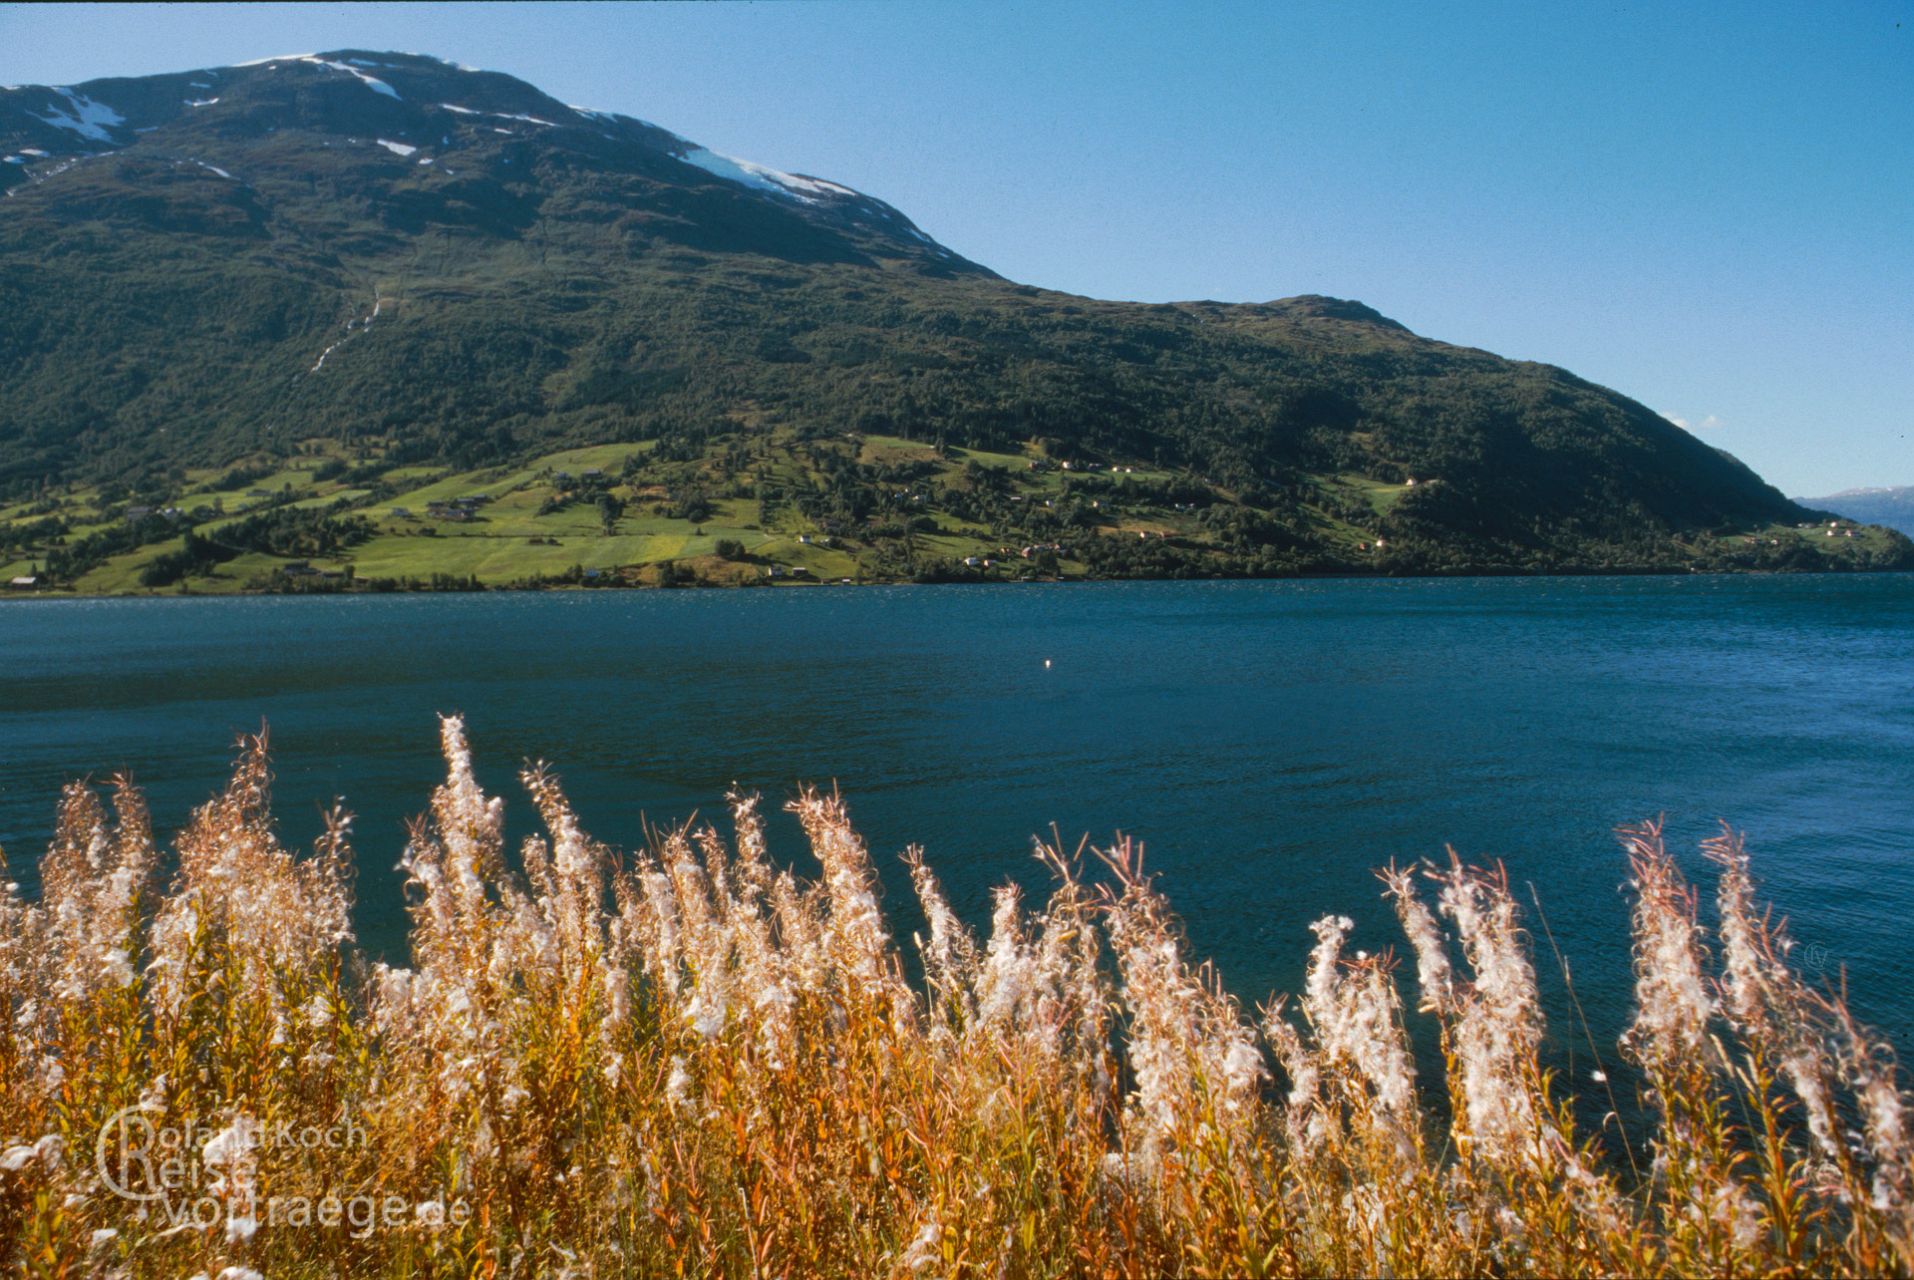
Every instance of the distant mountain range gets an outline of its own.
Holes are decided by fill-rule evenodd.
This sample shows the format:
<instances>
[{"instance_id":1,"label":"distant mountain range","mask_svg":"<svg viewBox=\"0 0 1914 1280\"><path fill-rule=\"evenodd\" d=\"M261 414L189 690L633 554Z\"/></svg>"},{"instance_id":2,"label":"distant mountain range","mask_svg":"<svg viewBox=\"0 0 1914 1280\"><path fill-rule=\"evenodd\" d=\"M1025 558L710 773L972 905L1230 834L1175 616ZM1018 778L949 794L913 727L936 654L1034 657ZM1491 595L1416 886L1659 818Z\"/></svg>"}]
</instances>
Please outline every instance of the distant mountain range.
<instances>
[{"instance_id":1,"label":"distant mountain range","mask_svg":"<svg viewBox=\"0 0 1914 1280\"><path fill-rule=\"evenodd\" d=\"M1001 574L1006 556L1069 575L1487 572L1911 566L1914 544L1883 532L1833 540L1794 536L1808 514L1743 466L1628 398L1560 370L1422 338L1359 302L1311 296L1258 304L1104 302L1017 285L941 245L894 207L840 183L733 159L635 118L565 105L521 80L421 56L346 49L166 75L0 90L0 568L94 589L253 583L310 549L364 575L529 582L558 567L613 580L769 575L780 567L876 578ZM323 512L274 516L281 534L232 532L240 507ZM452 517L436 499L481 491L498 502Z\"/></svg>"},{"instance_id":2,"label":"distant mountain range","mask_svg":"<svg viewBox=\"0 0 1914 1280\"><path fill-rule=\"evenodd\" d=\"M1889 486L1851 489L1823 497L1795 499L1798 503L1811 508L1828 511L1850 519L1894 529L1904 534L1914 535L1914 486Z\"/></svg>"}]
</instances>

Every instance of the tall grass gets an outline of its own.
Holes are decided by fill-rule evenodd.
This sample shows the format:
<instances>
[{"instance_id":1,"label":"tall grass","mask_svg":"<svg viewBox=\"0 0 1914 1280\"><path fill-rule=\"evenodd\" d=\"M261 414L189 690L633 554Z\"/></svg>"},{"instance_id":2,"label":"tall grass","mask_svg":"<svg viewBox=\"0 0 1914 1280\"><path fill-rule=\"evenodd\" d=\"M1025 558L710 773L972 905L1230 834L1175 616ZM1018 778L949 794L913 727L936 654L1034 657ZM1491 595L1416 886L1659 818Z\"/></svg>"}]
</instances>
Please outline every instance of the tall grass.
<instances>
[{"instance_id":1,"label":"tall grass","mask_svg":"<svg viewBox=\"0 0 1914 1280\"><path fill-rule=\"evenodd\" d=\"M999 889L988 939L972 936L917 850L905 854L920 910L902 927L880 909L874 865L838 796L807 789L792 804L821 872L807 880L772 863L756 797L731 795L734 842L707 826L669 831L624 857L584 833L554 777L540 767L522 777L545 830L508 860L501 802L477 786L460 720L442 724L448 774L405 846L411 965L366 964L351 945L349 820L336 812L308 855L275 838L264 740L245 741L229 787L192 817L165 885L146 809L130 784L66 789L36 902L7 886L0 913L0 1251L26 1275L567 1275L906 1276L1905 1274L1914 1269L1914 1195L1904 1103L1889 1050L1789 966L1786 932L1758 908L1741 839L1726 831L1705 848L1721 872L1711 928L1653 825L1623 832L1632 875L1636 1013L1620 1047L1645 1083L1633 1131L1579 1128L1569 1082L1550 1066L1525 916L1500 872L1449 862L1381 873L1414 960L1413 1013L1393 955L1337 915L1318 920L1302 992L1251 1015L1192 957L1137 848L1120 842L1088 864L1043 847L1054 885L1040 905ZM1419 1077L1408 1025L1426 1017L1440 1039L1440 1078Z\"/></svg>"}]
</instances>

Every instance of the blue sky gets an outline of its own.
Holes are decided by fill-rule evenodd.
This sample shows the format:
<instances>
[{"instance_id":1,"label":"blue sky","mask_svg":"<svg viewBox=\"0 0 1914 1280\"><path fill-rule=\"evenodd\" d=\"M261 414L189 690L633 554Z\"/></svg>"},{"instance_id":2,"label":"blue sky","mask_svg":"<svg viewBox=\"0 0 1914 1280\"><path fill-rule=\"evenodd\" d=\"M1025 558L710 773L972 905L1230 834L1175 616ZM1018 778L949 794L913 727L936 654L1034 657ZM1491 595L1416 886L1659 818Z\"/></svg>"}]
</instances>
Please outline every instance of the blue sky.
<instances>
[{"instance_id":1,"label":"blue sky","mask_svg":"<svg viewBox=\"0 0 1914 1280\"><path fill-rule=\"evenodd\" d=\"M842 181L891 201L949 246L1019 281L1107 298L1261 300L1311 291L1361 299L1431 337L1562 365L1678 418L1794 495L1914 479L1914 0L1802 4L1157 4L946 4L821 0L803 4L150 6L0 5L0 83L63 83L351 46L425 52L519 75L567 102L641 116L726 153Z\"/></svg>"}]
</instances>

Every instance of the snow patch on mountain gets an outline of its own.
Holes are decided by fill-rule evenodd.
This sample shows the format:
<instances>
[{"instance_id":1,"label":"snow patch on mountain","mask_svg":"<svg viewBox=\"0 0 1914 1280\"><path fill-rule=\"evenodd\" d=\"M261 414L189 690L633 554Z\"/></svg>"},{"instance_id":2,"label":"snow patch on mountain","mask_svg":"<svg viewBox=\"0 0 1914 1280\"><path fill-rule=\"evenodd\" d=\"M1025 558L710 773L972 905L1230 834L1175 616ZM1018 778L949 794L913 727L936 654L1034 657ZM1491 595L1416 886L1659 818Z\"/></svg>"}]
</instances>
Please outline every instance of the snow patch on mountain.
<instances>
[{"instance_id":1,"label":"snow patch on mountain","mask_svg":"<svg viewBox=\"0 0 1914 1280\"><path fill-rule=\"evenodd\" d=\"M335 71L345 71L346 75L358 78L373 92L402 102L397 90L378 77L369 77L359 67L376 67L382 63L370 63L357 57L345 63L336 63L317 54L279 54L278 57L258 57L246 63L231 63L236 67L266 67L270 72L280 63L311 63L316 67L330 67ZM359 63L357 68L351 63Z\"/></svg>"},{"instance_id":2,"label":"snow patch on mountain","mask_svg":"<svg viewBox=\"0 0 1914 1280\"><path fill-rule=\"evenodd\" d=\"M701 146L693 146L679 159L700 169L748 188L815 204L823 196L856 196L856 192L838 184L791 174L751 162L713 152Z\"/></svg>"},{"instance_id":3,"label":"snow patch on mountain","mask_svg":"<svg viewBox=\"0 0 1914 1280\"><path fill-rule=\"evenodd\" d=\"M408 157L412 155L419 149L415 146L381 138L377 140L377 144L402 157Z\"/></svg>"},{"instance_id":4,"label":"snow patch on mountain","mask_svg":"<svg viewBox=\"0 0 1914 1280\"><path fill-rule=\"evenodd\" d=\"M221 99L215 97L214 98L198 100L185 100L184 105L194 108L199 108L214 105Z\"/></svg>"},{"instance_id":5,"label":"snow patch on mountain","mask_svg":"<svg viewBox=\"0 0 1914 1280\"><path fill-rule=\"evenodd\" d=\"M48 115L35 117L48 124L77 133L92 140L113 142L111 135L106 131L107 127L123 125L125 121L122 115L110 107L94 101L67 88L55 86L54 91L64 97L72 109L72 114L54 107Z\"/></svg>"},{"instance_id":6,"label":"snow patch on mountain","mask_svg":"<svg viewBox=\"0 0 1914 1280\"><path fill-rule=\"evenodd\" d=\"M347 63L324 60L314 56L309 56L301 60L353 75L374 91L398 100L402 100L400 95L387 83L362 71Z\"/></svg>"}]
</instances>

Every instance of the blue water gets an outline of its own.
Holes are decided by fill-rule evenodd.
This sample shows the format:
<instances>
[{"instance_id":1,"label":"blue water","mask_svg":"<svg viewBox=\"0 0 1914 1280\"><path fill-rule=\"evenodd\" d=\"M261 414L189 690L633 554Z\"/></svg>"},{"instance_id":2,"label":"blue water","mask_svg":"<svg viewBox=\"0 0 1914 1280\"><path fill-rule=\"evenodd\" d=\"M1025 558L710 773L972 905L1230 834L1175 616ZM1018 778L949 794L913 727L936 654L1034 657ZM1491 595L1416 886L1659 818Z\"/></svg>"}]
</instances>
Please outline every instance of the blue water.
<instances>
[{"instance_id":1,"label":"blue water","mask_svg":"<svg viewBox=\"0 0 1914 1280\"><path fill-rule=\"evenodd\" d=\"M376 952L404 954L396 863L403 829L439 778L434 712L464 710L484 781L529 821L513 775L523 759L554 762L590 831L615 845L639 842L644 824L718 812L733 781L782 801L800 780L839 781L885 872L902 934L921 926L893 854L921 841L965 914L982 924L989 887L1011 876L1040 889L1032 833L1106 841L1117 828L1143 839L1194 945L1247 1001L1297 986L1311 918L1333 910L1358 919L1358 947L1400 944L1370 871L1394 858L1502 857L1518 887L1533 884L1599 1035L1614 1032L1628 1014L1625 872L1611 828L1664 812L1685 868L1712 884L1693 846L1723 817L1747 830L1767 893L1825 977L1845 964L1860 1013L1905 1045L1914 1045L1914 992L1903 924L1914 915L1914 576L1233 583L0 603L0 841L29 892L63 781L130 767L169 832L222 781L235 734L270 720L284 834L306 842L334 794L357 812L361 938ZM794 822L782 816L773 836L804 866ZM1539 969L1558 975L1539 926Z\"/></svg>"}]
</instances>

